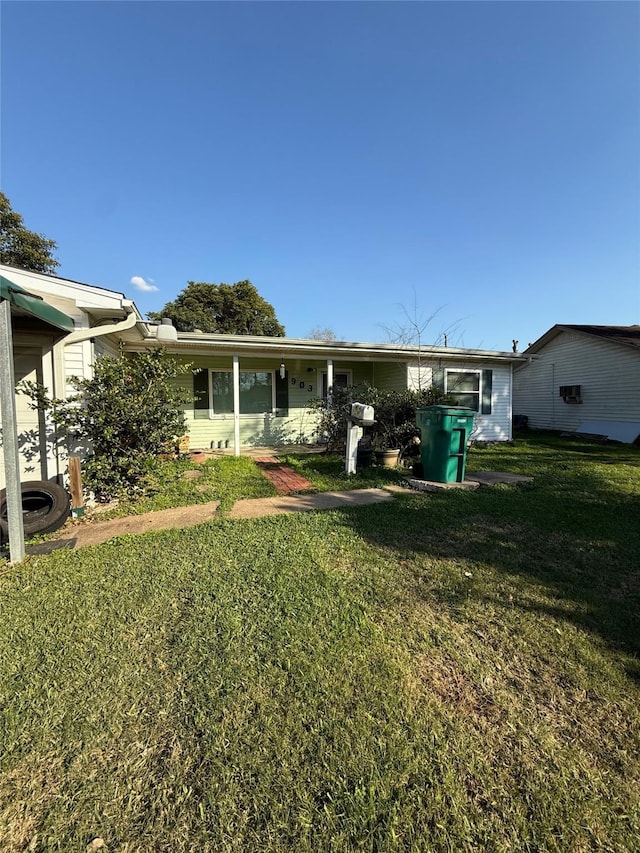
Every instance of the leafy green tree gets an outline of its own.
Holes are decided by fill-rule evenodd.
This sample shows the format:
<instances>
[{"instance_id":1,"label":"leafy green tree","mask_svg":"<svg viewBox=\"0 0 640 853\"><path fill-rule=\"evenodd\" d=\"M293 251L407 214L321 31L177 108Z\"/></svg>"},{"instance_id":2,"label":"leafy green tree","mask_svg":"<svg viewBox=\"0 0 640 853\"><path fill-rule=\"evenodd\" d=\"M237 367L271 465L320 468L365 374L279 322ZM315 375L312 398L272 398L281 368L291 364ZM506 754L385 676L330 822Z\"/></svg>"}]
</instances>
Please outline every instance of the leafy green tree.
<instances>
[{"instance_id":1,"label":"leafy green tree","mask_svg":"<svg viewBox=\"0 0 640 853\"><path fill-rule=\"evenodd\" d=\"M250 281L244 280L231 285L189 281L186 288L171 302L167 303L160 312L149 312L149 318L155 320L170 318L178 331L192 331L199 329L206 333L275 336L283 336L285 332L284 328L278 321L273 306L260 296L256 288Z\"/></svg>"},{"instance_id":2,"label":"leafy green tree","mask_svg":"<svg viewBox=\"0 0 640 853\"><path fill-rule=\"evenodd\" d=\"M104 356L96 360L92 379L73 379L73 385L78 393L65 400L47 398L42 386L28 382L22 383L22 389L31 397L33 407L49 411L53 420L75 443L88 445L91 452L82 465L85 486L95 492L97 500L106 501L118 496L143 491L145 479L159 453L166 451L185 430L184 404L192 402L192 396L181 389L176 381L180 376L191 372L190 366L182 364L159 348L153 351L113 357Z\"/></svg>"},{"instance_id":3,"label":"leafy green tree","mask_svg":"<svg viewBox=\"0 0 640 853\"><path fill-rule=\"evenodd\" d=\"M4 193L0 192L0 263L32 271L50 274L54 273L59 264L52 254L57 247L56 242L40 234L31 231L24 226L22 216L11 208L10 201Z\"/></svg>"}]
</instances>

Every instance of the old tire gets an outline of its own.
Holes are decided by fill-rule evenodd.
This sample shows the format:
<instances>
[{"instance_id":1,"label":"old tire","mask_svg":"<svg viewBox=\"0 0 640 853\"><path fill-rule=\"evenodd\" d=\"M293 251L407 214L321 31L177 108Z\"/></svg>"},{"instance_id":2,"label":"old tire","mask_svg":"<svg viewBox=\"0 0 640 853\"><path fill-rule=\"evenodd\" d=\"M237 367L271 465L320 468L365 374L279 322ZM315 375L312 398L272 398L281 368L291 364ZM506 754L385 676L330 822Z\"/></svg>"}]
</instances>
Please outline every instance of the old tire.
<instances>
[{"instance_id":1,"label":"old tire","mask_svg":"<svg viewBox=\"0 0 640 853\"><path fill-rule=\"evenodd\" d=\"M70 514L70 503L68 494L65 489L54 483L46 481L26 481L21 484L22 505L24 534L28 536L53 532L62 526ZM6 495L6 488L0 491L0 527L5 537L8 532L8 519Z\"/></svg>"}]
</instances>

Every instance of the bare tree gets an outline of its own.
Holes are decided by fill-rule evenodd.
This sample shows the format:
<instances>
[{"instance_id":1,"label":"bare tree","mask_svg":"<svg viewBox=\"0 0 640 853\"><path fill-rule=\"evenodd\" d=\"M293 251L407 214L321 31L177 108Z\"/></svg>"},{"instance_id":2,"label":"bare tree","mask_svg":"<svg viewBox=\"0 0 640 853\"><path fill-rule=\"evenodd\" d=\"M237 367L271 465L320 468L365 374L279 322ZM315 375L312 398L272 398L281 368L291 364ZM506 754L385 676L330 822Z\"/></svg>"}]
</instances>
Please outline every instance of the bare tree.
<instances>
[{"instance_id":1,"label":"bare tree","mask_svg":"<svg viewBox=\"0 0 640 853\"><path fill-rule=\"evenodd\" d=\"M316 326L310 330L306 337L310 340L329 341L336 341L337 339L336 333L329 327L322 328Z\"/></svg>"},{"instance_id":2,"label":"bare tree","mask_svg":"<svg viewBox=\"0 0 640 853\"><path fill-rule=\"evenodd\" d=\"M442 310L442 306L438 308L430 315L425 315L419 307L415 288L412 293L412 303L408 306L404 304L399 304L402 317L398 322L388 326L380 324L387 336L389 342L408 347L416 348L416 358L418 370L418 390L422 390L422 352L424 346L448 346L450 336L457 331L457 323L443 329L427 344L427 333L433 321Z\"/></svg>"}]
</instances>

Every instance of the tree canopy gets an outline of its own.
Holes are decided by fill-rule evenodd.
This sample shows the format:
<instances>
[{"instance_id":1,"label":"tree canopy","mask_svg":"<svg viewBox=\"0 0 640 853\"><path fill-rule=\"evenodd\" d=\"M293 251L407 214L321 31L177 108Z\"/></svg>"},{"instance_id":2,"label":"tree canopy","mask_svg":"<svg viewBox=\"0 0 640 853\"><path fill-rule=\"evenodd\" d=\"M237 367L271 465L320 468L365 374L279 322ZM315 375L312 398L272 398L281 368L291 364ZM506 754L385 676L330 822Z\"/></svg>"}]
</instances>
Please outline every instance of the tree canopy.
<instances>
[{"instance_id":1,"label":"tree canopy","mask_svg":"<svg viewBox=\"0 0 640 853\"><path fill-rule=\"evenodd\" d=\"M156 320L169 317L178 331L192 331L199 329L206 333L276 336L284 336L286 330L278 321L273 306L260 296L254 285L248 279L231 285L224 283L219 284L189 281L186 288L180 292L174 301L167 303L160 312L149 312L149 319Z\"/></svg>"},{"instance_id":2,"label":"tree canopy","mask_svg":"<svg viewBox=\"0 0 640 853\"><path fill-rule=\"evenodd\" d=\"M56 242L40 234L31 231L24 226L23 217L12 209L10 202L6 195L0 191L0 263L32 271L50 274L54 273L59 264L52 254L57 247Z\"/></svg>"}]
</instances>

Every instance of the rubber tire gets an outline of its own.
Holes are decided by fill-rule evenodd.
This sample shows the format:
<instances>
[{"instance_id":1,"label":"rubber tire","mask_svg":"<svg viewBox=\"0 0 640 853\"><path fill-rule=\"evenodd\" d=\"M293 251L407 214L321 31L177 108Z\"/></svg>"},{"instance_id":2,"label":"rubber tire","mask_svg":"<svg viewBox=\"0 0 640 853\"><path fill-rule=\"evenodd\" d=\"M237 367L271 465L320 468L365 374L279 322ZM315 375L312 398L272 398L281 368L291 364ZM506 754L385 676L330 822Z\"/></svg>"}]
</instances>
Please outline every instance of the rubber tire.
<instances>
[{"instance_id":1,"label":"rubber tire","mask_svg":"<svg viewBox=\"0 0 640 853\"><path fill-rule=\"evenodd\" d=\"M46 481L26 481L21 484L23 519L24 532L25 536L49 533L59 529L70 515L70 503L69 496L66 490L57 484ZM5 538L8 532L6 488L0 491L0 528Z\"/></svg>"}]
</instances>

